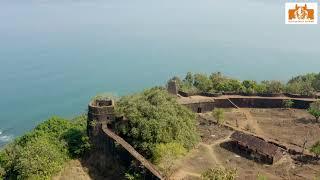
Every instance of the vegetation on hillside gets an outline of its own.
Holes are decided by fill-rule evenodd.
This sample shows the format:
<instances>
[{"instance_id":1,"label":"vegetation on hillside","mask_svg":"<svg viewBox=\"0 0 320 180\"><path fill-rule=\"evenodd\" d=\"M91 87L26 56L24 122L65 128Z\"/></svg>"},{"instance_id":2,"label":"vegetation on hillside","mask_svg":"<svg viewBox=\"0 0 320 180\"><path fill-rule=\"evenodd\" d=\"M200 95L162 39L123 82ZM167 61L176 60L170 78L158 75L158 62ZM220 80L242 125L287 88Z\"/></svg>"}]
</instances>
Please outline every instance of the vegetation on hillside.
<instances>
[{"instance_id":1,"label":"vegetation on hillside","mask_svg":"<svg viewBox=\"0 0 320 180\"><path fill-rule=\"evenodd\" d=\"M316 101L316 102L311 103L309 108L308 111L308 112L316 118L316 122L319 122L320 114L320 101Z\"/></svg>"},{"instance_id":2,"label":"vegetation on hillside","mask_svg":"<svg viewBox=\"0 0 320 180\"><path fill-rule=\"evenodd\" d=\"M153 162L160 168L164 175L166 175L169 173L173 166L175 160L183 156L187 153L187 149L183 147L180 143L178 143L172 142L174 143L169 143L163 144L165 143L157 144L155 147L153 151Z\"/></svg>"},{"instance_id":3,"label":"vegetation on hillside","mask_svg":"<svg viewBox=\"0 0 320 180\"><path fill-rule=\"evenodd\" d=\"M53 117L38 125L35 129L21 137L17 138L11 143L5 146L0 152L0 178L17 179L50 179L52 175L58 172L62 169L65 162L72 158L75 158L83 155L90 147L86 133L86 116L80 116L70 121L59 117Z\"/></svg>"},{"instance_id":4,"label":"vegetation on hillside","mask_svg":"<svg viewBox=\"0 0 320 180\"><path fill-rule=\"evenodd\" d=\"M310 151L316 155L318 158L320 155L320 141L317 142L312 146Z\"/></svg>"},{"instance_id":5,"label":"vegetation on hillside","mask_svg":"<svg viewBox=\"0 0 320 180\"><path fill-rule=\"evenodd\" d=\"M237 176L237 170L235 169L231 169L217 168L213 168L206 171L201 175L201 179L206 180L235 180Z\"/></svg>"},{"instance_id":6,"label":"vegetation on hillside","mask_svg":"<svg viewBox=\"0 0 320 180\"><path fill-rule=\"evenodd\" d=\"M201 73L192 74L191 72L188 72L184 79L182 80L178 77L173 77L172 80L177 80L180 90L191 93L200 92L230 92L250 94L283 93L288 93L306 95L311 95L315 92L320 90L320 73L318 74L313 73L294 77L287 82L288 83L283 83L275 80L258 82L251 80L246 80L240 81L236 79L224 76L219 72L208 75Z\"/></svg>"},{"instance_id":7,"label":"vegetation on hillside","mask_svg":"<svg viewBox=\"0 0 320 180\"><path fill-rule=\"evenodd\" d=\"M180 146L188 150L195 146L199 139L199 136L196 130L196 123L195 114L185 107L177 103L176 98L168 94L166 90L160 87L156 87L133 95L122 97L117 103L116 109L118 114L124 116L129 120L125 123L123 123L116 126L116 130L124 137L136 148L141 152L143 152L147 157L155 160L161 158L163 155L158 151L159 147L164 146L170 147L170 143L175 143L175 147Z\"/></svg>"},{"instance_id":8,"label":"vegetation on hillside","mask_svg":"<svg viewBox=\"0 0 320 180\"><path fill-rule=\"evenodd\" d=\"M216 120L219 125L222 125L224 122L225 121L224 116L224 110L219 108L215 108L212 112L212 115Z\"/></svg>"},{"instance_id":9,"label":"vegetation on hillside","mask_svg":"<svg viewBox=\"0 0 320 180\"><path fill-rule=\"evenodd\" d=\"M290 99L286 99L285 101L284 99L282 103L285 108L292 108L294 104L294 101Z\"/></svg>"}]
</instances>

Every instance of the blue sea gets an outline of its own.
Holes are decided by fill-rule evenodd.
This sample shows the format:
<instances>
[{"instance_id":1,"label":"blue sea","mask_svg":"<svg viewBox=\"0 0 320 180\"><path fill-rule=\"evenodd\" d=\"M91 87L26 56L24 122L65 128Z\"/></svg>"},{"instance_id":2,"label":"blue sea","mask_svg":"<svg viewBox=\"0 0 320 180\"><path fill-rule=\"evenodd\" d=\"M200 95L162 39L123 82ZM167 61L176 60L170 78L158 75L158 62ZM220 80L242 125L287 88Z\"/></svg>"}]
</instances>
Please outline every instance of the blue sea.
<instances>
[{"instance_id":1,"label":"blue sea","mask_svg":"<svg viewBox=\"0 0 320 180\"><path fill-rule=\"evenodd\" d=\"M139 91L152 86L164 84L168 78L174 75L183 76L187 71L208 73L218 71L227 75L245 79L263 80L268 79L278 79L285 81L296 75L320 70L320 53L319 49L320 25L285 25L284 1L274 0L231 0L227 1L211 0L90 0L0 0L0 146L31 129L37 124L54 115L70 118L85 112L90 99L97 94L109 92L120 96Z\"/></svg>"}]
</instances>

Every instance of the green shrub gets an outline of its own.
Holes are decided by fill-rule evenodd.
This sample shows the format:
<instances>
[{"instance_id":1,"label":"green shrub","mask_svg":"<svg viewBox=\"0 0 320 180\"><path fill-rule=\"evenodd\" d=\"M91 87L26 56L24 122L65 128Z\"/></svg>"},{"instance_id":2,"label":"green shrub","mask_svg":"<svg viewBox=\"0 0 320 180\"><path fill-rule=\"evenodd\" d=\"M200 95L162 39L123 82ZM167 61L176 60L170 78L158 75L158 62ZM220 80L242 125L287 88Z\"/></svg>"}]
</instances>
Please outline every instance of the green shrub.
<instances>
[{"instance_id":1,"label":"green shrub","mask_svg":"<svg viewBox=\"0 0 320 180\"><path fill-rule=\"evenodd\" d=\"M201 74L199 73L194 75L194 83L193 85L202 92L208 92L212 87L212 83L206 74Z\"/></svg>"},{"instance_id":2,"label":"green shrub","mask_svg":"<svg viewBox=\"0 0 320 180\"><path fill-rule=\"evenodd\" d=\"M237 174L237 170L235 169L230 169L218 168L214 168L206 171L201 175L201 179L206 180L232 180L236 179Z\"/></svg>"},{"instance_id":3,"label":"green shrub","mask_svg":"<svg viewBox=\"0 0 320 180\"><path fill-rule=\"evenodd\" d=\"M216 85L215 90L219 92L241 92L243 88L243 87L240 81L233 79L226 79Z\"/></svg>"},{"instance_id":4,"label":"green shrub","mask_svg":"<svg viewBox=\"0 0 320 180\"><path fill-rule=\"evenodd\" d=\"M263 94L266 93L281 93L285 92L294 94L309 95L313 95L316 91L320 91L320 73L317 74L313 73L302 75L297 76L291 79L285 84L280 81L275 80L269 81L263 81L259 83L253 80L249 80L239 81L235 79L224 76L221 72L212 73L209 77L205 74L197 73L198 74L193 74L189 71L183 81L176 77L171 79L178 79L180 90L187 92L235 92L239 93L241 92L250 95L257 93Z\"/></svg>"},{"instance_id":5,"label":"green shrub","mask_svg":"<svg viewBox=\"0 0 320 180\"><path fill-rule=\"evenodd\" d=\"M317 142L312 146L310 151L316 155L318 158L320 155L320 141Z\"/></svg>"},{"instance_id":6,"label":"green shrub","mask_svg":"<svg viewBox=\"0 0 320 180\"><path fill-rule=\"evenodd\" d=\"M119 102L117 102L116 110L120 116L121 114L129 119L126 124L117 125L116 130L125 137L126 137L133 146L147 155L145 156L151 157L153 153L152 152L157 144L174 142L179 143L188 149L192 148L199 140L199 136L196 129L196 125L195 114L188 109L177 102L176 98L168 94L167 91L161 88L153 88L144 91L144 92L121 98Z\"/></svg>"},{"instance_id":7,"label":"green shrub","mask_svg":"<svg viewBox=\"0 0 320 180\"><path fill-rule=\"evenodd\" d=\"M288 100L283 100L283 102L282 103L285 108L292 108L294 104L294 101L290 99L286 99Z\"/></svg>"},{"instance_id":8,"label":"green shrub","mask_svg":"<svg viewBox=\"0 0 320 180\"><path fill-rule=\"evenodd\" d=\"M315 88L313 85L317 86L317 83L315 82L316 78L316 74L312 73L308 73L310 74L296 76L289 80L286 87L286 91L289 93L305 95L312 95L315 90Z\"/></svg>"},{"instance_id":9,"label":"green shrub","mask_svg":"<svg viewBox=\"0 0 320 180\"><path fill-rule=\"evenodd\" d=\"M224 110L219 108L215 108L212 112L212 116L216 119L217 123L221 125L222 124L223 124L225 120L224 117Z\"/></svg>"},{"instance_id":10,"label":"green shrub","mask_svg":"<svg viewBox=\"0 0 320 180\"><path fill-rule=\"evenodd\" d=\"M153 151L153 163L154 161L157 165L158 164L164 160L166 159L170 159L173 160L178 158L186 154L187 152L187 151L180 143L176 143L172 142L174 143L166 143L168 144L161 143L156 145Z\"/></svg>"},{"instance_id":11,"label":"green shrub","mask_svg":"<svg viewBox=\"0 0 320 180\"><path fill-rule=\"evenodd\" d=\"M319 122L320 114L320 101L316 101L312 103L311 103L309 108L308 111L309 113L315 117L317 122Z\"/></svg>"},{"instance_id":12,"label":"green shrub","mask_svg":"<svg viewBox=\"0 0 320 180\"><path fill-rule=\"evenodd\" d=\"M268 180L267 176L263 175L259 173L258 172L257 179L258 180Z\"/></svg>"},{"instance_id":13,"label":"green shrub","mask_svg":"<svg viewBox=\"0 0 320 180\"><path fill-rule=\"evenodd\" d=\"M43 136L32 139L26 143L22 150L18 152L15 166L14 167L15 171L19 172L18 179L50 179L51 175L55 174L61 170L65 161L68 160L68 153L63 144L59 144L59 142L51 142L48 137Z\"/></svg>"},{"instance_id":14,"label":"green shrub","mask_svg":"<svg viewBox=\"0 0 320 180\"><path fill-rule=\"evenodd\" d=\"M142 180L143 179L140 173L125 173L125 179L128 180Z\"/></svg>"},{"instance_id":15,"label":"green shrub","mask_svg":"<svg viewBox=\"0 0 320 180\"><path fill-rule=\"evenodd\" d=\"M156 145L153 151L153 162L156 163L161 170L164 174L165 175L167 175L173 166L174 165L174 161L180 157L184 156L187 152L187 148L186 150L180 143L168 143L166 144L162 143Z\"/></svg>"},{"instance_id":16,"label":"green shrub","mask_svg":"<svg viewBox=\"0 0 320 180\"><path fill-rule=\"evenodd\" d=\"M263 81L262 84L265 84L266 88L266 92L269 93L282 93L284 90L285 86L279 81L278 81L272 80L274 81Z\"/></svg>"},{"instance_id":17,"label":"green shrub","mask_svg":"<svg viewBox=\"0 0 320 180\"><path fill-rule=\"evenodd\" d=\"M256 92L260 94L264 94L268 92L267 87L267 85L263 82L261 83L256 85Z\"/></svg>"},{"instance_id":18,"label":"green shrub","mask_svg":"<svg viewBox=\"0 0 320 180\"><path fill-rule=\"evenodd\" d=\"M0 180L4 178L5 174L5 169L4 168L0 166Z\"/></svg>"},{"instance_id":19,"label":"green shrub","mask_svg":"<svg viewBox=\"0 0 320 180\"><path fill-rule=\"evenodd\" d=\"M68 159L78 156L83 155L90 147L86 133L86 116L80 116L71 121L57 117L53 117L38 125L35 129L21 137L16 139L11 143L5 146L0 152L0 159L1 175L10 179L50 179L51 176L60 170Z\"/></svg>"}]
</instances>

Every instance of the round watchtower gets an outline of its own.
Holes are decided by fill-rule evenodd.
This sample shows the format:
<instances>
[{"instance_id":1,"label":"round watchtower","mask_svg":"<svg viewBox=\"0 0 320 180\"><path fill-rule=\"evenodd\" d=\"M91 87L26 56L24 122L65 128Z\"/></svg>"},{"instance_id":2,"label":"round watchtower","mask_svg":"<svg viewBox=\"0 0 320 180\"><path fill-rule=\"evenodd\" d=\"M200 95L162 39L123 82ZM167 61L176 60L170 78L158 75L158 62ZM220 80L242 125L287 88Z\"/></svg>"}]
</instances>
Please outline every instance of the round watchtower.
<instances>
[{"instance_id":1,"label":"round watchtower","mask_svg":"<svg viewBox=\"0 0 320 180\"><path fill-rule=\"evenodd\" d=\"M110 99L106 99L100 100L94 100L89 103L88 110L89 108L88 115L88 119L90 120L94 120L98 122L102 122L111 123L115 120L115 118L114 101Z\"/></svg>"},{"instance_id":2,"label":"round watchtower","mask_svg":"<svg viewBox=\"0 0 320 180\"><path fill-rule=\"evenodd\" d=\"M102 124L112 124L115 120L115 107L114 109L115 104L113 100L111 99L97 99L92 101L91 101L88 106L88 120L87 124L88 124L87 128L89 137L95 136L98 135L100 128Z\"/></svg>"}]
</instances>

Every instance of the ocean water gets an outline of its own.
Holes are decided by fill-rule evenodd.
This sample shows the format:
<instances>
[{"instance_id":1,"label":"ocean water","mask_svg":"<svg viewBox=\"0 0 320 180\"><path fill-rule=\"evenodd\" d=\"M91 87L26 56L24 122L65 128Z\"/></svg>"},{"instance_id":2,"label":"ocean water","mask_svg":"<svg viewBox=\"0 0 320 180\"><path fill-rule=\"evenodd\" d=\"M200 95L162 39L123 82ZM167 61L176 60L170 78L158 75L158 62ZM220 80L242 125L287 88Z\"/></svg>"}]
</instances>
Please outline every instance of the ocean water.
<instances>
[{"instance_id":1,"label":"ocean water","mask_svg":"<svg viewBox=\"0 0 320 180\"><path fill-rule=\"evenodd\" d=\"M206 73L220 71L227 75L234 76L240 79L279 79L285 81L297 74L319 71L320 63L319 55L320 25L284 25L284 1L274 0L231 0L227 1L209 0L163 0L159 1L141 0L134 1L104 0L87 1L83 0L31 0L27 1L17 0L1 0L0 6L0 146L15 137L21 135L52 115L58 115L68 118L86 112L88 101L97 94L107 92L123 95L141 90L151 86L164 84L168 78L174 75L182 76L189 71Z\"/></svg>"}]
</instances>

